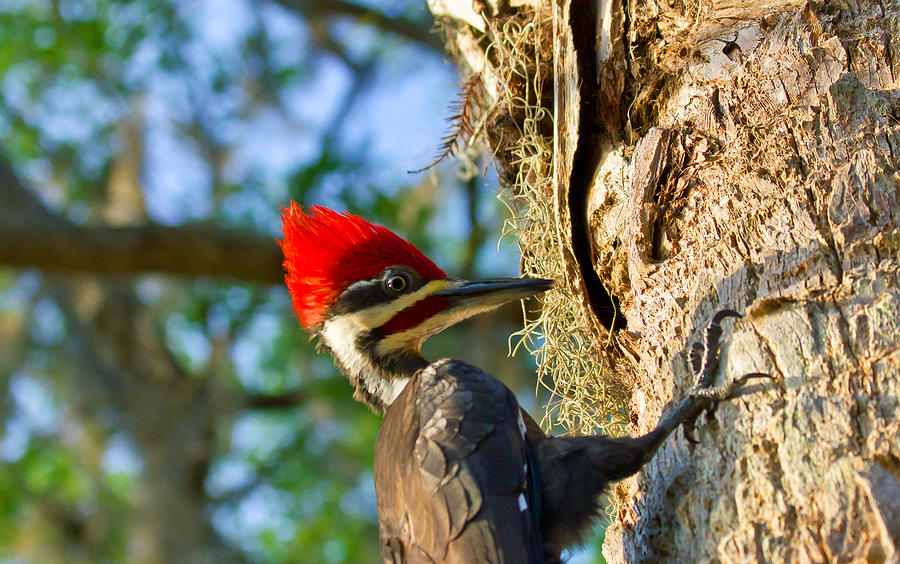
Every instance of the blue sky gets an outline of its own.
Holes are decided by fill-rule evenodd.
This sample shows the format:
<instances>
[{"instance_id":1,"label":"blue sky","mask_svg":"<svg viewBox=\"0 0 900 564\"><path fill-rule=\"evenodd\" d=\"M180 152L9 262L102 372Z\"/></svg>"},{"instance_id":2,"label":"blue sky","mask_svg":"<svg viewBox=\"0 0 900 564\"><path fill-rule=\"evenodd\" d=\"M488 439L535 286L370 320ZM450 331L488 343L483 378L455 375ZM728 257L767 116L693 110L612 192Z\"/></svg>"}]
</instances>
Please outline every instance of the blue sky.
<instances>
[{"instance_id":1,"label":"blue sky","mask_svg":"<svg viewBox=\"0 0 900 564\"><path fill-rule=\"evenodd\" d=\"M187 69L161 71L159 62L166 45L151 38L144 41L123 70L123 82L144 94L128 101L101 93L88 81L62 74L43 100L31 104L25 85L32 70L26 61L0 85L0 92L8 104L25 108L47 133L49 142L77 142L86 148L79 154L85 163L100 166L117 147L91 142L98 128L133 113L146 127L142 180L149 218L166 225L205 219L213 212L213 171L182 129L198 107L213 139L227 150L223 181L237 185L253 182L258 190L242 190L227 198L221 210L226 219L275 234L280 230L279 210L271 202L287 202L286 177L300 165L318 157L320 143L355 78L343 62L334 55L311 57L307 25L295 14L270 3L245 0L190 0L177 3L179 14L195 34L181 51ZM366 151L366 176L353 179L360 193L376 190L388 193L397 186L422 180L405 172L430 163L445 133L448 105L458 94L459 78L444 56L398 42L388 46L370 78L370 86L343 121L335 142L348 151ZM269 105L255 105L253 113L242 112L253 92L234 85L218 93L207 89L219 67L234 70L247 65L242 44L257 25L267 28L273 61L288 66L311 60L306 74L281 90L281 98ZM41 378L38 358L14 374L10 384L14 407L0 444L0 460L16 458L32 435L60 433L60 405ZM232 452L217 463L207 486L213 491L230 489L250 478L240 455L254 449L274 447L284 429L264 418L244 417L232 428ZM276 490L262 487L231 513L216 512L213 519L222 532L239 542L261 527L289 534L290 526ZM253 331L237 339L230 352L238 378L251 390L264 375L260 352L275 331L274 310L261 309L252 322ZM433 258L442 266L453 263L449 249L468 229L463 195L448 189L435 194L442 208L428 229L440 243ZM176 315L165 326L170 339L192 364L202 367L210 351L207 336ZM137 475L142 462L128 436L120 432L110 439L102 464L107 472ZM490 239L478 263L485 274L515 276L519 260L509 240L497 251L496 241ZM63 323L55 304L45 300L34 305L31 332L36 342L58 340ZM352 56L361 56L386 39L349 21L334 28ZM28 274L0 293L0 314L15 310L33 295L41 277ZM347 505L374 511L374 490L370 475L361 476L358 486L347 494ZM61 2L63 16L77 19L91 16L91 1ZM317 203L334 204L346 178L316 189ZM114 8L123 27L144 17L139 6L125 3ZM26 168L26 175L38 185L48 184L49 166L37 159ZM151 301L159 294L159 283L149 276L141 282L141 294ZM496 188L496 176L488 171L482 200L489 203ZM325 423L316 429L323 443L343 430ZM34 40L51 44L55 37L42 31ZM285 300L273 294L271 307L289 307ZM591 561L588 552L569 560L574 563ZM443 165L442 174L453 174L453 162ZM25 2L0 3L0 11ZM52 189L41 193L53 203ZM493 213L494 206L484 205L484 213ZM308 510L315 511L315 500L310 498Z\"/></svg>"}]
</instances>

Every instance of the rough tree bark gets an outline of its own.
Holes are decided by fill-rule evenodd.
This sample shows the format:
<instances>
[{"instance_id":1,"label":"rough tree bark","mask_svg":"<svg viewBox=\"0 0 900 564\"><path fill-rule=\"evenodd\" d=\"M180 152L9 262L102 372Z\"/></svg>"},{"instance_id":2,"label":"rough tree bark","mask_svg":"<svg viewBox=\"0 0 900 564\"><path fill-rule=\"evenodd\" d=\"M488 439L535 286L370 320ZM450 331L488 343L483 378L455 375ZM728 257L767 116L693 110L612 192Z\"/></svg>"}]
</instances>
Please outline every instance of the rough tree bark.
<instances>
[{"instance_id":1,"label":"rough tree bark","mask_svg":"<svg viewBox=\"0 0 900 564\"><path fill-rule=\"evenodd\" d=\"M563 202L550 208L563 241L558 250L568 281L561 290L586 311L585 330L597 337L581 354L603 356L631 389L628 408L633 434L649 431L672 400L682 397L692 382L686 353L716 309L731 307L747 315L728 330L721 379L759 370L773 374L776 385L722 406L701 428L697 447L680 437L669 441L642 473L616 487L618 513L606 536L603 553L610 562L758 562L898 561L900 548L900 204L900 93L900 6L896 1L814 2L771 1L650 2L560 0L559 4L433 1L431 6L460 65L481 76L490 104L510 89L499 44L508 25L537 26L535 57L520 64L530 72L522 82L552 80L552 99L513 95L555 116L555 150L545 174L556 174L553 191L539 197ZM526 131L513 104L493 110L487 138L501 166L501 179L520 190L547 183L533 173L524 184L509 150ZM604 346L612 319L603 307L618 302L628 328L614 333L615 346Z\"/></svg>"}]
</instances>

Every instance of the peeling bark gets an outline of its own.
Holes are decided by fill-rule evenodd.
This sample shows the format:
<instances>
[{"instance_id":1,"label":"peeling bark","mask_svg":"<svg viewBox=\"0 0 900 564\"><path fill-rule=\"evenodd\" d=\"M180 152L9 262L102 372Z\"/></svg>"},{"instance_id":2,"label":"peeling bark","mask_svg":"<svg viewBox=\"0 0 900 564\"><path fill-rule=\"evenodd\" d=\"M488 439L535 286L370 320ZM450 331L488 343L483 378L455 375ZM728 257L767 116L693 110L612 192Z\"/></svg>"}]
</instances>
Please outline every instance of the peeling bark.
<instances>
[{"instance_id":1,"label":"peeling bark","mask_svg":"<svg viewBox=\"0 0 900 564\"><path fill-rule=\"evenodd\" d=\"M719 409L715 429L696 451L681 443L673 443L627 488L635 510L634 523L618 522L610 533L606 553L611 561L643 561L672 556L699 561L817 561L896 558L899 537L883 525L897 503L886 492L900 486L898 396L900 381L898 281L900 186L893 148L900 139L896 112L900 107L889 43L883 43L900 20L900 10L882 11L875 3L853 11L823 4L741 14L730 7L731 25L695 35L695 56L661 110L655 125L635 146L629 268L632 283L629 328L642 333L637 389L648 398L667 399L687 381L683 336L695 334L715 308L730 304L750 313L734 330L726 375L765 369L782 381L782 390ZM637 428L652 425L660 411L649 400ZM670 364L661 375L654 355L665 350ZM877 482L880 496L865 493Z\"/></svg>"},{"instance_id":2,"label":"peeling bark","mask_svg":"<svg viewBox=\"0 0 900 564\"><path fill-rule=\"evenodd\" d=\"M896 561L899 557L898 512L900 484L900 196L900 83L900 7L896 2L701 2L697 3L597 3L596 42L599 81L589 119L573 90L583 79L565 65L567 44L584 49L546 12L568 14L566 1L558 9L531 5L540 23L554 26L556 105L558 155L564 180L572 143L602 139L597 163L579 174L592 178L586 199L582 183L559 187L567 212L556 214L564 230L582 212L588 224L594 274L620 300L628 331L618 333L619 343L627 342L616 362L631 371L630 433L649 431L670 402L683 396L691 383L687 350L715 311L728 306L748 314L728 329L721 379L759 370L773 374L779 385L722 406L699 430L700 446L672 439L640 474L616 487L618 517L607 534L603 552L610 562L757 562ZM585 257L570 247L561 254L576 258L583 273ZM455 44L470 62L473 40ZM484 12L489 24L509 14ZM584 355L610 355L599 346ZM566 285L584 293L587 286L577 282Z\"/></svg>"}]
</instances>

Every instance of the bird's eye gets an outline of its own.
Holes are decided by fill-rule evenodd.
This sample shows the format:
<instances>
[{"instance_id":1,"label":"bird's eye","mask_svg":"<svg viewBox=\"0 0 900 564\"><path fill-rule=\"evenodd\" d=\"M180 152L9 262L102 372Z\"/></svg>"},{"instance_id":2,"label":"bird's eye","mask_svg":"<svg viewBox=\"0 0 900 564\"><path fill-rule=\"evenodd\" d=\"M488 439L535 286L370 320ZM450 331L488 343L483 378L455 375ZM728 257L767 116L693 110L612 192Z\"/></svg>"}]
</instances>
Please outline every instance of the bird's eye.
<instances>
[{"instance_id":1,"label":"bird's eye","mask_svg":"<svg viewBox=\"0 0 900 564\"><path fill-rule=\"evenodd\" d=\"M409 280L407 276L403 274L390 274L385 280L385 285L388 290L395 293L400 293L407 289L409 285Z\"/></svg>"}]
</instances>

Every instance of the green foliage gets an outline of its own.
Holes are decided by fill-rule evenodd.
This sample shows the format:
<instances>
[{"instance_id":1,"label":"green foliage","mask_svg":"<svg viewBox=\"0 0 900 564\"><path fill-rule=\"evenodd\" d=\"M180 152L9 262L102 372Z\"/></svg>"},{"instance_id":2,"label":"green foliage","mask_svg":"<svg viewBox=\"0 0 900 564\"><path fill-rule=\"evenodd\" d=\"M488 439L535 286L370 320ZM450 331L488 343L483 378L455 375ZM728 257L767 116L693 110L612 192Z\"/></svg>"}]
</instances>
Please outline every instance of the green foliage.
<instances>
[{"instance_id":1,"label":"green foliage","mask_svg":"<svg viewBox=\"0 0 900 564\"><path fill-rule=\"evenodd\" d=\"M253 286L225 280L176 280L157 275L104 279L7 270L0 270L0 558L26 562L151 562L174 541L227 560L265 562L369 562L378 551L371 463L380 419L352 400L352 389L298 327L284 288ZM402 232L452 272L471 266L455 264L469 234L464 209L466 196L451 169L435 170L425 179L404 174L404 163L431 155L432 147L399 147L395 129L410 121L430 119L428 142L439 142L442 110L453 89L423 86L409 99L390 100L395 116L378 116L357 109L363 99L389 96L400 80L455 83L439 56L343 18L312 21L274 1L17 0L0 3L0 156L10 162L30 191L55 212L76 223L183 223L199 221L278 235L280 210L290 198L347 209ZM509 321L478 325L478 341L464 331L446 335L429 346L434 355L456 354L465 357L509 378L530 374L528 364L505 359ZM490 253L499 229L493 195L486 189L472 205L489 208L480 231L491 235L475 242ZM392 6L391 15L425 21L423 5ZM377 156L369 147L384 137L397 154ZM500 272L512 275L516 260L505 254ZM190 524L208 520L210 534Z\"/></svg>"}]
</instances>

